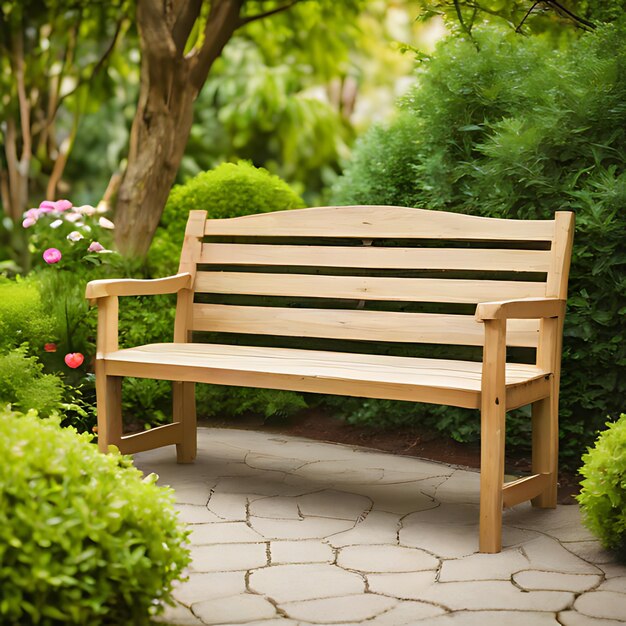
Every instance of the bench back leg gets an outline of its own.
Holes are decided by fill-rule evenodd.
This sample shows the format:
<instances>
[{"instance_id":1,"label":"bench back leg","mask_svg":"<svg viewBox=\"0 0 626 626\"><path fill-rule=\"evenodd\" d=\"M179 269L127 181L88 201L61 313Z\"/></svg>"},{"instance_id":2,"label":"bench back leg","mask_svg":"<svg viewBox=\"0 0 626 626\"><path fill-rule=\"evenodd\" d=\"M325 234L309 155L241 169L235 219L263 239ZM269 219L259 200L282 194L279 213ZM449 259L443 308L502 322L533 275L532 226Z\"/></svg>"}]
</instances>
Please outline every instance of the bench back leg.
<instances>
[{"instance_id":1,"label":"bench back leg","mask_svg":"<svg viewBox=\"0 0 626 626\"><path fill-rule=\"evenodd\" d=\"M556 384L552 382L550 396L532 404L532 474L549 474L549 484L543 492L531 500L533 506L544 508L555 508L557 501L558 435L558 395L555 390Z\"/></svg>"},{"instance_id":2,"label":"bench back leg","mask_svg":"<svg viewBox=\"0 0 626 626\"><path fill-rule=\"evenodd\" d=\"M173 422L179 422L182 426L182 435L180 443L176 444L178 463L190 463L195 460L197 452L196 405L195 398L195 383L185 382L173 382Z\"/></svg>"},{"instance_id":3,"label":"bench back leg","mask_svg":"<svg viewBox=\"0 0 626 626\"><path fill-rule=\"evenodd\" d=\"M100 452L107 453L109 445L120 445L123 430L122 421L121 390L121 377L108 376L103 372L104 364L96 361L96 382L98 437L98 445Z\"/></svg>"}]
</instances>

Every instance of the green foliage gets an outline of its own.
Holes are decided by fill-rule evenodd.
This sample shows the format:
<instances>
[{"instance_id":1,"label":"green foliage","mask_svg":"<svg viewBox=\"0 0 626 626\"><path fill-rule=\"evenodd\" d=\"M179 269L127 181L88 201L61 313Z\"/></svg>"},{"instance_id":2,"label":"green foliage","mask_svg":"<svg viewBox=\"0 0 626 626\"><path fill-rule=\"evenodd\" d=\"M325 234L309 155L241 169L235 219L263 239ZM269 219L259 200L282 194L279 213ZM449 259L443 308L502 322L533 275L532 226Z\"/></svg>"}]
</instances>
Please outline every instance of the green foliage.
<instances>
[{"instance_id":1,"label":"green foliage","mask_svg":"<svg viewBox=\"0 0 626 626\"><path fill-rule=\"evenodd\" d=\"M626 298L626 250L622 242L626 226L626 154L626 21L622 21L578 38L567 51L554 51L544 40L507 35L489 28L475 34L480 50L464 39L452 38L443 42L431 62L420 65L419 82L402 102L400 116L387 128L376 128L362 140L342 179L337 184L333 201L342 204L362 203L416 206L490 216L527 219L550 219L556 210L575 210L577 219L565 332L560 404L562 460L574 462L600 425L598 415L617 416L626 390L626 328L623 323ZM511 421L526 424L524 417L514 416ZM465 419L458 412L458 428Z\"/></svg>"},{"instance_id":2,"label":"green foliage","mask_svg":"<svg viewBox=\"0 0 626 626\"><path fill-rule=\"evenodd\" d=\"M293 392L268 389L259 389L243 387L229 387L214 385L197 385L197 404L199 414L205 417L213 417L236 416L251 413L262 415L265 419L287 417L307 407L307 403L301 395Z\"/></svg>"},{"instance_id":3,"label":"green foliage","mask_svg":"<svg viewBox=\"0 0 626 626\"><path fill-rule=\"evenodd\" d=\"M0 284L0 353L17 347L27 341L30 349L35 353L41 353L45 343L55 341L54 322L49 313L44 307L35 280L2 280Z\"/></svg>"},{"instance_id":4,"label":"green foliage","mask_svg":"<svg viewBox=\"0 0 626 626\"><path fill-rule=\"evenodd\" d=\"M606 424L608 428L600 434L594 446L582 457L584 463L579 472L583 475L581 494L576 498L580 504L584 523L601 541L604 547L615 552L622 561L626 562L626 417L623 413L618 421Z\"/></svg>"},{"instance_id":5,"label":"green foliage","mask_svg":"<svg viewBox=\"0 0 626 626\"><path fill-rule=\"evenodd\" d=\"M54 411L60 409L64 391L61 379L57 375L43 373L43 366L36 357L27 355L26 346L23 346L0 355L0 401L2 405L11 404L23 411L33 409L45 415L49 415Z\"/></svg>"},{"instance_id":6,"label":"green foliage","mask_svg":"<svg viewBox=\"0 0 626 626\"><path fill-rule=\"evenodd\" d=\"M257 168L247 162L241 161L236 164L225 163L210 171L201 173L182 185L175 186L171 192L149 254L149 263L154 269L155 276L175 273L189 211L194 210L208 210L208 218L224 218L304 207L303 201L283 180L261 168Z\"/></svg>"},{"instance_id":7,"label":"green foliage","mask_svg":"<svg viewBox=\"0 0 626 626\"><path fill-rule=\"evenodd\" d=\"M30 626L125 624L147 625L151 616L161 612L164 604L172 601L172 582L181 578L183 569L190 561L186 541L187 533L180 525L173 507L173 491L156 486L155 474L144 478L127 457L116 454L101 455L87 434L79 435L72 429L61 429L55 420L42 420L33 413L22 415L5 411L0 417L0 516L0 621L8 626Z\"/></svg>"}]
</instances>

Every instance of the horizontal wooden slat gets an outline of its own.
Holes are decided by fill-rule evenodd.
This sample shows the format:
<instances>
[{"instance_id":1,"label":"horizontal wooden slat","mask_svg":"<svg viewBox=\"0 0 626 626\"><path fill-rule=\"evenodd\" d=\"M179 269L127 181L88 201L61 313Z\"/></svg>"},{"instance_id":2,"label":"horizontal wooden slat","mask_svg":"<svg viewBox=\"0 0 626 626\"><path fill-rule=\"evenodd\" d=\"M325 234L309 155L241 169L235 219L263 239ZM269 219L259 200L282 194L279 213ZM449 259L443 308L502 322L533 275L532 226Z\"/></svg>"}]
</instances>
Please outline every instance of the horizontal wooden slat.
<instances>
[{"instance_id":1,"label":"horizontal wooden slat","mask_svg":"<svg viewBox=\"0 0 626 626\"><path fill-rule=\"evenodd\" d=\"M529 500L535 497L541 493L548 487L550 480L550 473L540 473L518 479L505 484L503 487L503 506L507 508Z\"/></svg>"},{"instance_id":2,"label":"horizontal wooden slat","mask_svg":"<svg viewBox=\"0 0 626 626\"><path fill-rule=\"evenodd\" d=\"M554 235L554 220L513 220L481 217L440 211L388 206L350 206L346 207L319 207L251 215L236 218L207 220L205 227L205 236L283 236L320 237L393 238L476 240L551 241Z\"/></svg>"},{"instance_id":3,"label":"horizontal wooden slat","mask_svg":"<svg viewBox=\"0 0 626 626\"><path fill-rule=\"evenodd\" d=\"M194 291L207 293L281 296L368 300L464 303L477 303L497 300L545 296L545 283L531 282L418 278L333 276L292 274L275 274L232 272L197 272Z\"/></svg>"},{"instance_id":4,"label":"horizontal wooden slat","mask_svg":"<svg viewBox=\"0 0 626 626\"><path fill-rule=\"evenodd\" d=\"M355 310L317 309L197 304L193 305L193 330L219 332L285 336L328 338L377 341L457 345L484 345L484 326L469 315L449 315ZM507 345L518 347L537 347L539 323L535 320L513 320L507 324Z\"/></svg>"},{"instance_id":5,"label":"horizontal wooden slat","mask_svg":"<svg viewBox=\"0 0 626 626\"><path fill-rule=\"evenodd\" d=\"M548 272L550 265L550 252L545 250L492 249L458 248L404 248L360 246L321 246L205 243L202 248L199 264L290 266L315 267L445 270L505 271L520 272Z\"/></svg>"},{"instance_id":6,"label":"horizontal wooden slat","mask_svg":"<svg viewBox=\"0 0 626 626\"><path fill-rule=\"evenodd\" d=\"M182 425L178 422L173 423L159 426L152 429L129 435L123 436L121 440L116 444L122 454L132 454L143 451L176 443L182 442Z\"/></svg>"},{"instance_id":7,"label":"horizontal wooden slat","mask_svg":"<svg viewBox=\"0 0 626 626\"><path fill-rule=\"evenodd\" d=\"M105 364L107 375L150 377L171 380L190 380L220 384L254 386L347 395L432 402L475 408L479 406L482 364L462 361L341 353L322 351L209 344L150 344L106 354ZM506 364L507 391L515 389L518 385L531 386L541 383L545 373L532 365Z\"/></svg>"}]
</instances>

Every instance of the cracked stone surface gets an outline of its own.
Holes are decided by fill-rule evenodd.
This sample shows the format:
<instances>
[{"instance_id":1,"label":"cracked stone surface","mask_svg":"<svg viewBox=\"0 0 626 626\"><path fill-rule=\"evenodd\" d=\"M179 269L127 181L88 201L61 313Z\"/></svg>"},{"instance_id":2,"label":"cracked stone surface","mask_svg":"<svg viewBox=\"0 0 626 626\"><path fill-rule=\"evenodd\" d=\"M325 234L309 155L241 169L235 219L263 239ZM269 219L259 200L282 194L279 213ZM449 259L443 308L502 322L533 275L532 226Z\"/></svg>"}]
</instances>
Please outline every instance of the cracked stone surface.
<instances>
[{"instance_id":1,"label":"cracked stone surface","mask_svg":"<svg viewBox=\"0 0 626 626\"><path fill-rule=\"evenodd\" d=\"M175 587L176 606L168 608L160 620L172 626L234 625L259 626L309 626L316 624L379 626L626 626L626 570L581 524L578 506L560 506L553 510L541 510L522 503L503 514L503 552L493 555L478 554L478 515L479 477L476 471L358 448L254 431L199 428L197 461L190 465L176 465L174 448L163 448L134 455L138 469L159 474L159 483L174 488L180 519L189 525L192 557L188 580Z\"/></svg>"}]
</instances>

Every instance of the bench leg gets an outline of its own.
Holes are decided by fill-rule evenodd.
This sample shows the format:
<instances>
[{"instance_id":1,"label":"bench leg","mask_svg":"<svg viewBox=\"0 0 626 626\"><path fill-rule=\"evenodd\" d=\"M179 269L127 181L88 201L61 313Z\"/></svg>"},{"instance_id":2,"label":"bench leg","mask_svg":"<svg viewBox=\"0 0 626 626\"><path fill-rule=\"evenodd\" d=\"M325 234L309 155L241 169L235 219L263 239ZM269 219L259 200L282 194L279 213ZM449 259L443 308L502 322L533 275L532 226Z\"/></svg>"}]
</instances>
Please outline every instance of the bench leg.
<instances>
[{"instance_id":1,"label":"bench leg","mask_svg":"<svg viewBox=\"0 0 626 626\"><path fill-rule=\"evenodd\" d=\"M480 509L479 548L481 553L496 553L501 551L503 495L505 444L505 410L502 402L487 409L483 408L481 416L482 428L481 442Z\"/></svg>"},{"instance_id":2,"label":"bench leg","mask_svg":"<svg viewBox=\"0 0 626 626\"><path fill-rule=\"evenodd\" d=\"M100 452L107 453L109 445L120 445L123 429L122 423L121 390L121 377L107 376L103 371L103 365L96 363L97 420L98 428L98 445Z\"/></svg>"},{"instance_id":3,"label":"bench leg","mask_svg":"<svg viewBox=\"0 0 626 626\"><path fill-rule=\"evenodd\" d=\"M531 500L533 506L541 508L555 508L557 500L558 454L558 400L553 384L551 396L536 402L532 406L532 474L546 473L550 475L549 485L543 492Z\"/></svg>"},{"instance_id":4,"label":"bench leg","mask_svg":"<svg viewBox=\"0 0 626 626\"><path fill-rule=\"evenodd\" d=\"M504 470L506 399L505 374L506 344L506 320L486 320L485 325L485 343L483 357L483 366L481 390L481 457L479 550L483 553L498 553L501 549Z\"/></svg>"},{"instance_id":5,"label":"bench leg","mask_svg":"<svg viewBox=\"0 0 626 626\"><path fill-rule=\"evenodd\" d=\"M177 463L191 463L195 460L197 452L196 404L195 401L195 383L185 382L173 382L173 418L174 422L180 422L182 427L182 437L180 443L176 443L177 453Z\"/></svg>"}]
</instances>

